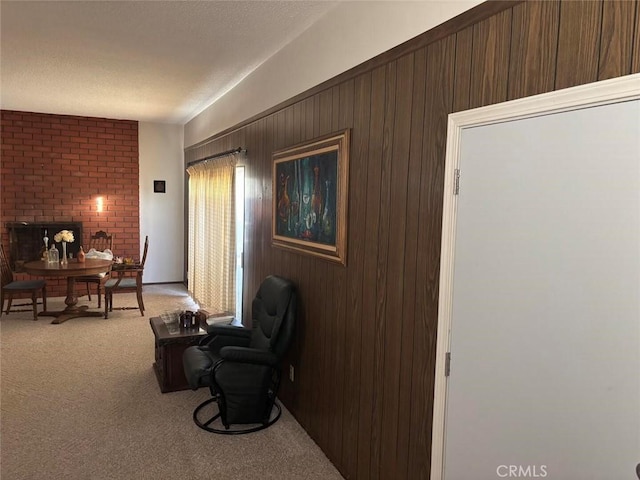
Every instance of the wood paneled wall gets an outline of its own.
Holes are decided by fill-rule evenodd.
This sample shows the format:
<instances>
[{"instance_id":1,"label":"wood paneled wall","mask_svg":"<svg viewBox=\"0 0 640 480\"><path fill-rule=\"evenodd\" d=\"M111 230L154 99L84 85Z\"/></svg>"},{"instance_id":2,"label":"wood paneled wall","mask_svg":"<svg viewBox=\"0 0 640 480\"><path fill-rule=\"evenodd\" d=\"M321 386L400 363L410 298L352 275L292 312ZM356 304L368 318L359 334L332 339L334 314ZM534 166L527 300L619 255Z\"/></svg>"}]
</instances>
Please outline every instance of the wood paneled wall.
<instances>
[{"instance_id":1,"label":"wood paneled wall","mask_svg":"<svg viewBox=\"0 0 640 480\"><path fill-rule=\"evenodd\" d=\"M295 384L284 378L279 397L347 479L424 479L429 478L444 167L447 119L449 113L640 71L640 14L637 1L576 1L487 2L474 9L239 126L186 151L187 162L238 146L247 147L246 251L245 304L247 308L262 278L275 272L297 282L301 299L297 342L285 363L295 366ZM348 258L346 267L271 247L271 152L349 127L352 133L348 225Z\"/></svg>"}]
</instances>

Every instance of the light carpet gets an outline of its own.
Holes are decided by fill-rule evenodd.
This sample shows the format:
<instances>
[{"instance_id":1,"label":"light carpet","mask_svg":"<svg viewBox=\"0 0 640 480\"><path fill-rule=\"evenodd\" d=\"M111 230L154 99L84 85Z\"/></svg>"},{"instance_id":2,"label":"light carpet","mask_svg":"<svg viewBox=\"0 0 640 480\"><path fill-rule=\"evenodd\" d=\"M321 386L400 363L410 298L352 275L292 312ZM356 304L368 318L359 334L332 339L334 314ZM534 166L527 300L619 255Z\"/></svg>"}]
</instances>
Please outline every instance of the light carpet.
<instances>
[{"instance_id":1,"label":"light carpet","mask_svg":"<svg viewBox=\"0 0 640 480\"><path fill-rule=\"evenodd\" d=\"M146 285L144 297L147 310L143 318L137 310L113 311L108 318L76 318L59 325L51 325L51 317L42 317L35 323L30 310L0 316L0 473L2 480L54 479L91 480L122 479L342 479L341 475L285 408L280 421L266 430L242 436L222 436L202 431L192 421L193 408L209 397L208 389L161 394L152 367L154 356L154 339L148 320L166 310L195 308L183 285ZM114 295L114 306L136 305L135 294ZM52 310L64 308L64 298L50 298L47 306ZM95 308L97 304L95 297L91 303L84 296L79 302Z\"/></svg>"}]
</instances>

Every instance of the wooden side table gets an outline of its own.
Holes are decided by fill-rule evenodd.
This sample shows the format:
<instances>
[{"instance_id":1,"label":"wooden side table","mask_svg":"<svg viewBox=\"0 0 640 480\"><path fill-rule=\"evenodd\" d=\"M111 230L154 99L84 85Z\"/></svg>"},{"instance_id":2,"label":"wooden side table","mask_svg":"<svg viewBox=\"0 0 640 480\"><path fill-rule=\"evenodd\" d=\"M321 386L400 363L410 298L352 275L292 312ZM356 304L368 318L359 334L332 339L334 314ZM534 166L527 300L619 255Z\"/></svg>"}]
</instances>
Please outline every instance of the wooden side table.
<instances>
[{"instance_id":1,"label":"wooden side table","mask_svg":"<svg viewBox=\"0 0 640 480\"><path fill-rule=\"evenodd\" d=\"M207 335L207 331L199 327L187 330L180 329L175 333L171 333L160 317L151 317L150 324L155 337L155 360L153 367L162 393L184 390L189 389L188 383L184 374L182 358L184 350L188 347L197 344L203 337Z\"/></svg>"}]
</instances>

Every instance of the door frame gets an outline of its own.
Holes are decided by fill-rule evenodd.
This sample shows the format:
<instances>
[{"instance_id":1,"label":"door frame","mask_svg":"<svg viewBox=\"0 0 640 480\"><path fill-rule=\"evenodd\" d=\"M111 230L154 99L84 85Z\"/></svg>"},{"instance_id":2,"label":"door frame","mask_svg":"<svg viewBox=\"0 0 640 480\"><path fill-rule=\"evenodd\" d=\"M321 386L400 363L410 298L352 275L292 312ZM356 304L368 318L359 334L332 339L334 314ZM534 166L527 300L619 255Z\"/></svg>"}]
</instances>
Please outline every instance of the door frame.
<instances>
[{"instance_id":1,"label":"door frame","mask_svg":"<svg viewBox=\"0 0 640 480\"><path fill-rule=\"evenodd\" d=\"M593 107L609 104L640 99L640 73L578 86L461 112L449 114L446 149L440 267L438 323L437 332L434 399L433 412L431 458L431 480L439 480L444 478L444 450L446 438L446 416L448 381L445 369L450 368L455 374L455 362L450 359L447 367L447 355L450 351L452 311L453 307L453 281L457 219L457 197L456 190L460 177L465 173L458 171L460 161L462 132L464 129Z\"/></svg>"}]
</instances>

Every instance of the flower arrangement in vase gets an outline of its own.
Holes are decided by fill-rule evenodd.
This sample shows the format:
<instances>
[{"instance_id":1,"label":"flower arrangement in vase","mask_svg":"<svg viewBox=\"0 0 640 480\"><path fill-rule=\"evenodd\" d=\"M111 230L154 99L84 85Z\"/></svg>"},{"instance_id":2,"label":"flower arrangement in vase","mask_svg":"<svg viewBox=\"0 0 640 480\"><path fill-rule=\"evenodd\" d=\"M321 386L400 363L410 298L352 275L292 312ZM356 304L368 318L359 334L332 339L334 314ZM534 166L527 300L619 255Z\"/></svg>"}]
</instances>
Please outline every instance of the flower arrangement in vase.
<instances>
[{"instance_id":1,"label":"flower arrangement in vase","mask_svg":"<svg viewBox=\"0 0 640 480\"><path fill-rule=\"evenodd\" d=\"M62 247L63 251L61 259L61 264L68 264L67 256L66 247L67 242L74 242L74 236L72 231L67 230L63 230L59 232L54 236L54 241L58 243L62 243Z\"/></svg>"}]
</instances>

